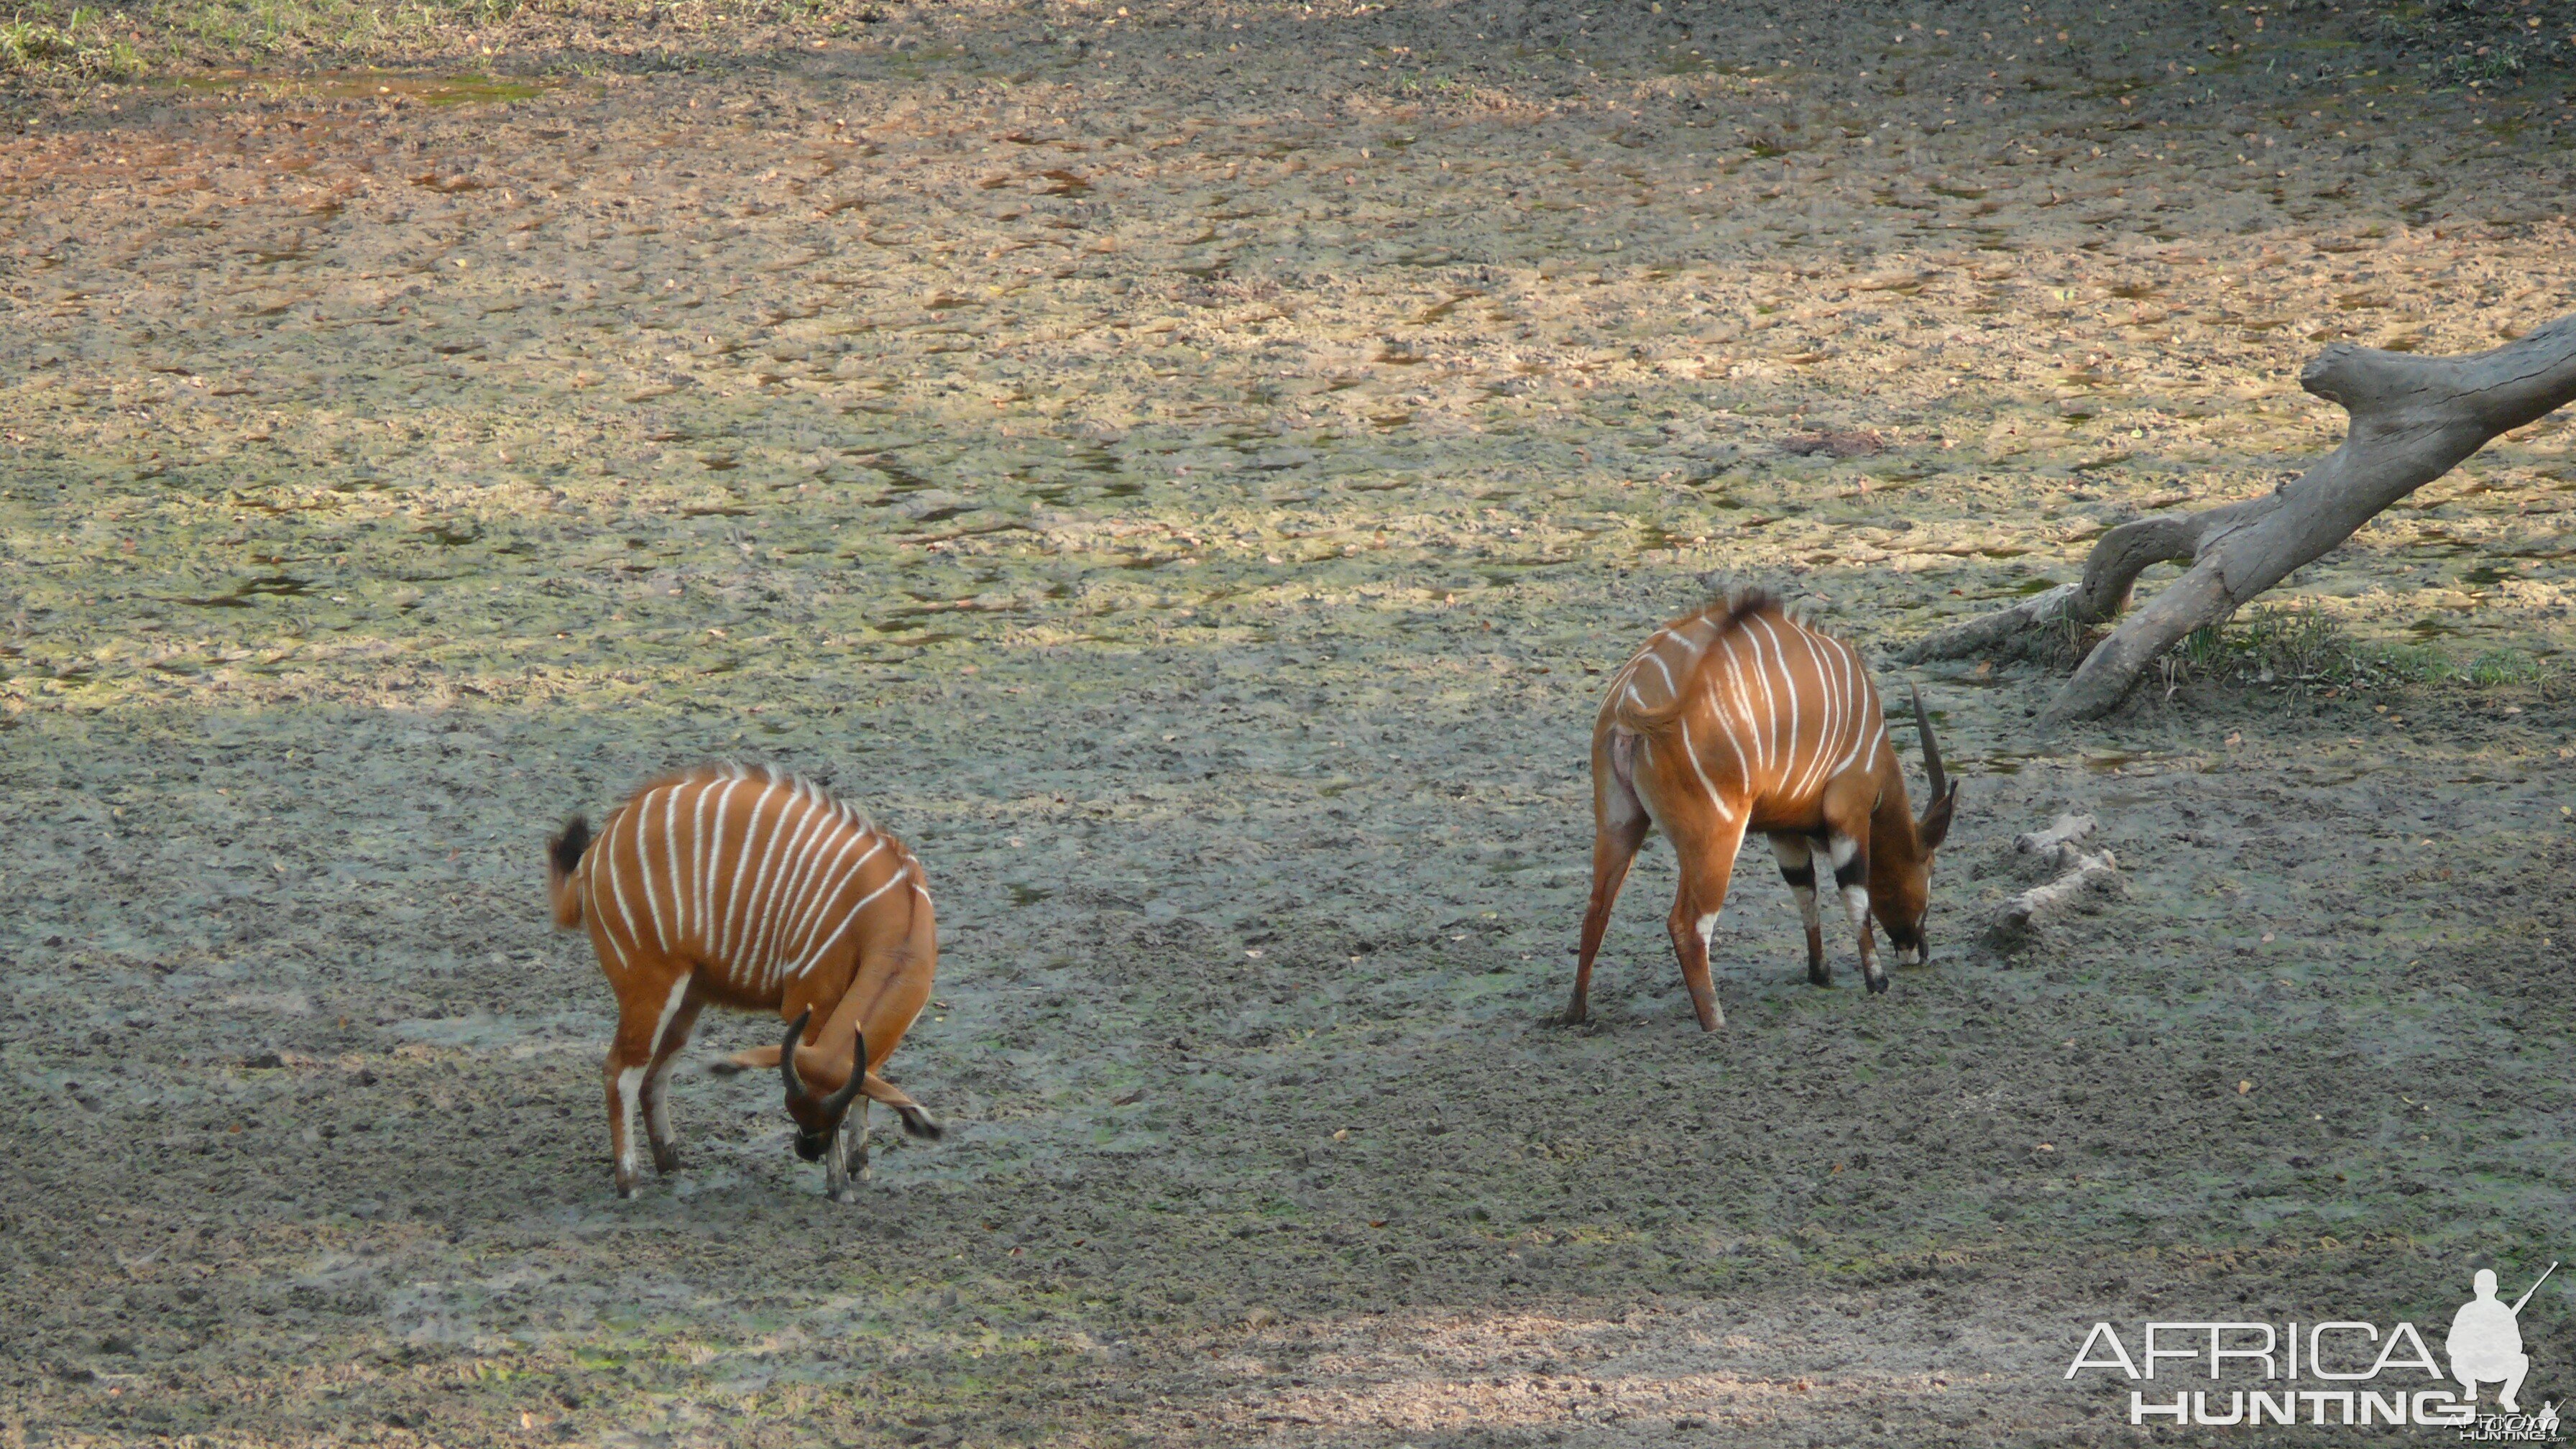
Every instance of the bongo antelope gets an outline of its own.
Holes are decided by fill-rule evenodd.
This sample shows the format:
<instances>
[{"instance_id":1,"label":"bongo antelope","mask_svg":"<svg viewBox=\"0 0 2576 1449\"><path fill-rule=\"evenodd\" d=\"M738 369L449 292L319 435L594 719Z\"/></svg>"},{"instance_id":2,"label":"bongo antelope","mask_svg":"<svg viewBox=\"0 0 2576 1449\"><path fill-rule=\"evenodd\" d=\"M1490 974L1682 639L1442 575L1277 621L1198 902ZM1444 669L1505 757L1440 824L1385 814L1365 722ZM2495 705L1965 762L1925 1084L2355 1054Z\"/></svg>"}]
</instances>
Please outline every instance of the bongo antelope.
<instances>
[{"instance_id":1,"label":"bongo antelope","mask_svg":"<svg viewBox=\"0 0 2576 1449\"><path fill-rule=\"evenodd\" d=\"M1870 993L1886 990L1869 926L1873 915L1906 965L1925 958L1924 922L1933 855L1950 825L1956 798L1918 694L1913 702L1932 799L1918 821L1866 667L1850 646L1790 618L1768 595L1748 593L1668 623L1615 675L1595 726L1593 749L1596 830L1592 877L1568 1022L1585 1020L1590 976L1615 898L1647 833L1659 828L1675 847L1681 883L1667 924L1700 1025L1712 1031L1725 1021L1711 984L1707 950L1746 831L1765 833L1805 918L1810 981L1829 986L1816 884L1816 857L1825 856L1858 937L1863 976Z\"/></svg>"},{"instance_id":2,"label":"bongo antelope","mask_svg":"<svg viewBox=\"0 0 2576 1449\"><path fill-rule=\"evenodd\" d=\"M856 809L795 775L761 767L700 766L649 781L610 816L595 839L579 815L550 843L549 884L555 921L565 929L587 928L600 965L617 996L620 1020L604 1066L617 1189L632 1197L638 1175L639 1124L661 1173L679 1165L665 1100L667 1075L704 1005L775 1011L790 1022L781 1044L740 1053L717 1070L777 1067L802 1159L826 1158L827 1189L836 1200L849 1201L851 1175L865 1173L868 1100L887 1103L914 1135L937 1138L942 1128L912 1098L877 1075L929 997L937 955L934 916L921 865L909 850ZM854 1100L860 1105L854 1130L845 1121Z\"/></svg>"}]
</instances>

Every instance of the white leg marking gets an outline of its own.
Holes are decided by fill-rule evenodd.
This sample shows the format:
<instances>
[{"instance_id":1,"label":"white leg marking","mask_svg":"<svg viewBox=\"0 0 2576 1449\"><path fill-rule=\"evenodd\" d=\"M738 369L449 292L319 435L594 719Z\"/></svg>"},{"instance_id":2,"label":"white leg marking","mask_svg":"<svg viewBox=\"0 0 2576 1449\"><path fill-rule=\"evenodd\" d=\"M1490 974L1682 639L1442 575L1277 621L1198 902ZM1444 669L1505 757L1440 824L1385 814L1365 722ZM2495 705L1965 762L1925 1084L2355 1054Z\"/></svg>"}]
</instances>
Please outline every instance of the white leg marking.
<instances>
[{"instance_id":1,"label":"white leg marking","mask_svg":"<svg viewBox=\"0 0 2576 1449\"><path fill-rule=\"evenodd\" d=\"M617 1079L624 1143L618 1166L621 1173L631 1181L639 1172L638 1142L642 1132L639 1107L641 1087L646 1068L630 1067L620 1071Z\"/></svg>"},{"instance_id":2,"label":"white leg marking","mask_svg":"<svg viewBox=\"0 0 2576 1449\"><path fill-rule=\"evenodd\" d=\"M1838 872L1852 861L1858 851L1858 842L1849 838L1837 835L1828 838L1828 848L1831 861ZM1849 889L1862 889L1856 886Z\"/></svg>"},{"instance_id":3,"label":"white leg marking","mask_svg":"<svg viewBox=\"0 0 2576 1449\"><path fill-rule=\"evenodd\" d=\"M1842 893L1845 906L1855 928L1866 937L1869 927L1870 896L1865 885L1854 885L1843 888Z\"/></svg>"},{"instance_id":4,"label":"white leg marking","mask_svg":"<svg viewBox=\"0 0 2576 1449\"><path fill-rule=\"evenodd\" d=\"M1804 925L1811 931L1821 928L1821 919L1817 892L1813 878L1814 854L1807 841L1794 836L1772 836L1770 842L1776 858L1784 873L1802 868L1808 869L1810 883L1804 886L1792 885L1793 894L1799 907Z\"/></svg>"}]
</instances>

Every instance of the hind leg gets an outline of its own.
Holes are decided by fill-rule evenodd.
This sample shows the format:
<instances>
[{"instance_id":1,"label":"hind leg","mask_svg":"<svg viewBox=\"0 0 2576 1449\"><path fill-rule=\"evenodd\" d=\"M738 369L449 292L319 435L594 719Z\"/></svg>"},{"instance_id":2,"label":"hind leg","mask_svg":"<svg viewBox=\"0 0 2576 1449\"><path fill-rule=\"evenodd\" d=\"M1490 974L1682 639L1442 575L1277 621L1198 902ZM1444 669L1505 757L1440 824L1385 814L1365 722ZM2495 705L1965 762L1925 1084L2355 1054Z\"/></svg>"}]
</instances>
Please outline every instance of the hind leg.
<instances>
[{"instance_id":1,"label":"hind leg","mask_svg":"<svg viewBox=\"0 0 2576 1449\"><path fill-rule=\"evenodd\" d=\"M1771 835L1769 840L1784 879L1792 889L1805 924L1808 961L1808 976L1812 985L1829 986L1833 983L1832 971L1824 953L1821 914L1818 902L1812 847L1804 837L1795 835Z\"/></svg>"},{"instance_id":2,"label":"hind leg","mask_svg":"<svg viewBox=\"0 0 2576 1449\"><path fill-rule=\"evenodd\" d=\"M619 1023L604 1067L617 1189L621 1197L632 1197L640 1174L640 1151L645 1134L644 1085L652 1072L661 1039L684 1003L690 984L688 976L679 973L657 988L647 983L621 983Z\"/></svg>"},{"instance_id":3,"label":"hind leg","mask_svg":"<svg viewBox=\"0 0 2576 1449\"><path fill-rule=\"evenodd\" d=\"M642 1087L643 1118L656 1170L664 1175L679 1169L680 1157L668 1114L667 1091L671 1071L690 1036L703 1003L692 993L663 1027Z\"/></svg>"},{"instance_id":4,"label":"hind leg","mask_svg":"<svg viewBox=\"0 0 2576 1449\"><path fill-rule=\"evenodd\" d=\"M1651 821L1633 786L1633 753L1636 737L1614 730L1595 752L1596 826L1591 890L1581 931L1577 975L1565 1021L1575 1025L1587 1020L1589 981L1613 907L1636 855L1651 827Z\"/></svg>"},{"instance_id":5,"label":"hind leg","mask_svg":"<svg viewBox=\"0 0 2576 1449\"><path fill-rule=\"evenodd\" d=\"M1729 887L1734 860L1745 833L1745 821L1717 818L1673 836L1682 875L1668 926L1696 1016L1704 1031L1713 1031L1724 1025L1724 1016L1713 989L1710 968L1710 942Z\"/></svg>"},{"instance_id":6,"label":"hind leg","mask_svg":"<svg viewBox=\"0 0 2576 1449\"><path fill-rule=\"evenodd\" d=\"M872 1073L864 1080L863 1091L866 1098L887 1105L898 1114L905 1134L936 1141L944 1135L944 1126L904 1091Z\"/></svg>"}]
</instances>

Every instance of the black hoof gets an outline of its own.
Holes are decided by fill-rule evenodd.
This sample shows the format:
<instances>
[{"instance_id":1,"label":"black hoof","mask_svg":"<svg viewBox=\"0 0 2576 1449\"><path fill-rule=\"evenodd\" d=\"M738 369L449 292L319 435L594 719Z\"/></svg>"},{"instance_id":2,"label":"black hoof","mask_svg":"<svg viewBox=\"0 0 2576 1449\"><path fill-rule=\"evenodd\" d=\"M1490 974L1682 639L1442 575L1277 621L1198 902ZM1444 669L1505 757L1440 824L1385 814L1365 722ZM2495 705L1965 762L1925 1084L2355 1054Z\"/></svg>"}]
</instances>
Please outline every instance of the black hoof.
<instances>
[{"instance_id":1,"label":"black hoof","mask_svg":"<svg viewBox=\"0 0 2576 1449\"><path fill-rule=\"evenodd\" d=\"M709 1075L720 1077L729 1077L740 1073L745 1069L740 1065L728 1059L721 1059L709 1063L705 1069Z\"/></svg>"},{"instance_id":2,"label":"black hoof","mask_svg":"<svg viewBox=\"0 0 2576 1449\"><path fill-rule=\"evenodd\" d=\"M925 1111L918 1109L898 1110L903 1127L909 1135L929 1140L937 1140L944 1136L944 1126Z\"/></svg>"},{"instance_id":3,"label":"black hoof","mask_svg":"<svg viewBox=\"0 0 2576 1449\"><path fill-rule=\"evenodd\" d=\"M668 1174L678 1171L681 1166L681 1157L676 1148L655 1148L654 1159L657 1173Z\"/></svg>"},{"instance_id":4,"label":"black hoof","mask_svg":"<svg viewBox=\"0 0 2576 1449\"><path fill-rule=\"evenodd\" d=\"M1888 978L1884 974L1867 979L1867 990L1871 995L1883 994L1888 991L1890 983Z\"/></svg>"}]
</instances>

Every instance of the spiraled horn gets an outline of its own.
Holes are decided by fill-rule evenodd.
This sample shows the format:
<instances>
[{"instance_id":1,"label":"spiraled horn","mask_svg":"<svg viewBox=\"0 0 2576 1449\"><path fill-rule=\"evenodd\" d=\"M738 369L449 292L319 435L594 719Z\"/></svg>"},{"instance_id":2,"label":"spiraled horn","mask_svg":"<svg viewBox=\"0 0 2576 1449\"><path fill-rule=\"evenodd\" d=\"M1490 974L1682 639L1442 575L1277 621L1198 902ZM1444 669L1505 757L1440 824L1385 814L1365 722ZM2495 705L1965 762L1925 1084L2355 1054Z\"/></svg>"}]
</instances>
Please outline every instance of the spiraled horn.
<instances>
[{"instance_id":1,"label":"spiraled horn","mask_svg":"<svg viewBox=\"0 0 2576 1449\"><path fill-rule=\"evenodd\" d=\"M863 1027L855 1031L854 1061L851 1075L843 1088L834 1093L823 1102L822 1107L825 1117L836 1122L844 1115L863 1089L867 1071L867 1055Z\"/></svg>"},{"instance_id":2,"label":"spiraled horn","mask_svg":"<svg viewBox=\"0 0 2576 1449\"><path fill-rule=\"evenodd\" d=\"M1931 720L1916 687L1909 680L1909 692L1925 762L1931 800L1936 802L1948 792L1948 782Z\"/></svg>"},{"instance_id":3,"label":"spiraled horn","mask_svg":"<svg viewBox=\"0 0 2576 1449\"><path fill-rule=\"evenodd\" d=\"M794 1055L813 1011L810 1006L788 1026L782 1042L779 1068L786 1095L792 1100L806 1095L806 1089L799 1076L794 1063Z\"/></svg>"}]
</instances>

